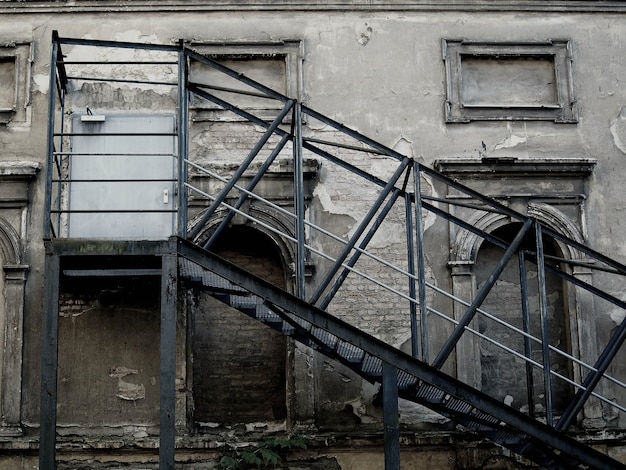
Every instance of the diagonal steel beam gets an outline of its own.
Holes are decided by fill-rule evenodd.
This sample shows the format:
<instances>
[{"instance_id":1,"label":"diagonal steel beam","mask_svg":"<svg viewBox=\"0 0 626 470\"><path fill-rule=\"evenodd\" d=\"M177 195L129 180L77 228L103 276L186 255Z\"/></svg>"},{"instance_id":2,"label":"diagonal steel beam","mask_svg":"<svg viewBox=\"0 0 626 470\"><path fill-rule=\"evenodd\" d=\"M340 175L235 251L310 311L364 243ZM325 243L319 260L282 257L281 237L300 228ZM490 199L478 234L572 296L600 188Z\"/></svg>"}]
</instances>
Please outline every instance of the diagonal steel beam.
<instances>
[{"instance_id":1,"label":"diagonal steel beam","mask_svg":"<svg viewBox=\"0 0 626 470\"><path fill-rule=\"evenodd\" d=\"M328 286L337 272L344 262L378 211L383 202L392 191L396 183L404 172L411 161L410 159L405 158L398 167L389 181L369 210L354 233L351 239L346 245L325 277L319 284L315 291L310 297L309 302L315 304L320 298L324 291Z\"/></svg>"},{"instance_id":2,"label":"diagonal steel beam","mask_svg":"<svg viewBox=\"0 0 626 470\"><path fill-rule=\"evenodd\" d=\"M493 271L466 311L463 317L459 322L433 362L433 366L440 369L454 349L456 345L474 317L478 309L485 299L503 271L507 263L518 250L533 223L532 219L527 219L522 228L518 233Z\"/></svg>"},{"instance_id":3,"label":"diagonal steel beam","mask_svg":"<svg viewBox=\"0 0 626 470\"><path fill-rule=\"evenodd\" d=\"M538 442L567 455L575 456L582 465L600 470L625 470L626 466L592 448L576 441L562 432L557 432L552 428L487 395L431 366L397 349L295 296L284 291L211 253L205 251L186 240L177 241L179 255L227 279L248 291L313 325L329 332L341 339L386 362L424 382L430 384L448 394L470 403L476 408L517 430L521 433L532 437L532 442ZM407 399L411 396L403 394Z\"/></svg>"},{"instance_id":4,"label":"diagonal steel beam","mask_svg":"<svg viewBox=\"0 0 626 470\"><path fill-rule=\"evenodd\" d=\"M229 181L216 198L211 206L197 223L193 230L190 231L188 237L192 239L196 237L206 223L214 213L216 209L220 206L241 177L269 139L274 133L294 104L293 99L286 104L278 115L271 124L267 127L266 131L249 153L247 157L239 166Z\"/></svg>"}]
</instances>

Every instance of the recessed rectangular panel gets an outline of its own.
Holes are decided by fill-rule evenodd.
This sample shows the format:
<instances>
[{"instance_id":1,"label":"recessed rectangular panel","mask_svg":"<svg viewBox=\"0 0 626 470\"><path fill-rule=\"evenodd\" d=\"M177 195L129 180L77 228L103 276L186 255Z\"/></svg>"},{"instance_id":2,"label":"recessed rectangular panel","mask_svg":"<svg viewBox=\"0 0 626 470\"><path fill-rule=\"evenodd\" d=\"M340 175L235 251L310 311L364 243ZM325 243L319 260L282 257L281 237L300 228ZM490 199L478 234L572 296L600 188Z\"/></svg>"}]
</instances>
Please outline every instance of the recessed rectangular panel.
<instances>
[{"instance_id":1,"label":"recessed rectangular panel","mask_svg":"<svg viewBox=\"0 0 626 470\"><path fill-rule=\"evenodd\" d=\"M558 105L554 60L549 57L512 58L490 57L462 56L461 63L461 77L462 81L461 102L463 106L470 106L527 107L554 107Z\"/></svg>"},{"instance_id":2,"label":"recessed rectangular panel","mask_svg":"<svg viewBox=\"0 0 626 470\"><path fill-rule=\"evenodd\" d=\"M15 57L0 57L0 110L14 110L16 106L16 68Z\"/></svg>"}]
</instances>

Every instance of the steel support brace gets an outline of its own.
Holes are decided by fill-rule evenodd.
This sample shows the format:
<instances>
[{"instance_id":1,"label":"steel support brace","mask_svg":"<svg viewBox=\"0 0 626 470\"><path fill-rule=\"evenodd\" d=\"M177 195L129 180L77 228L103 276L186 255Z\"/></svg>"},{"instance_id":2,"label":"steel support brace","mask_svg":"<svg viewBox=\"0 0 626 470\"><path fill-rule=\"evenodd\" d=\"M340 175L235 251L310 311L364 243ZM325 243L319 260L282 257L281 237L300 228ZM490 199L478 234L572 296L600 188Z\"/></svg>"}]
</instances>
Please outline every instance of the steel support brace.
<instances>
[{"instance_id":1,"label":"steel support brace","mask_svg":"<svg viewBox=\"0 0 626 470\"><path fill-rule=\"evenodd\" d=\"M189 234L189 238L192 239L196 237L206 223L223 202L252 162L282 122L284 118L293 106L293 101L289 101L272 123L267 128L264 134L255 145L246 158L238 167L238 168L231 178L229 182L215 199L211 206L198 222L194 228Z\"/></svg>"},{"instance_id":2,"label":"steel support brace","mask_svg":"<svg viewBox=\"0 0 626 470\"><path fill-rule=\"evenodd\" d=\"M309 303L316 304L325 290L356 244L369 225L384 201L394 188L396 183L407 167L410 162L409 158L405 158L398 167L393 175L374 203L357 228L339 256L337 257L333 266L328 272L323 280L322 280L309 300Z\"/></svg>"},{"instance_id":3,"label":"steel support brace","mask_svg":"<svg viewBox=\"0 0 626 470\"><path fill-rule=\"evenodd\" d=\"M160 344L160 417L159 440L159 470L175 470L175 411L176 399L175 395L176 389L175 383L176 371L176 316L177 294L177 270L178 264L176 255L174 251L162 256L161 291L161 321ZM175 251L175 240L171 242Z\"/></svg>"},{"instance_id":4,"label":"steel support brace","mask_svg":"<svg viewBox=\"0 0 626 470\"><path fill-rule=\"evenodd\" d=\"M382 363L382 384L383 406L384 436L384 450L385 470L400 470L400 443L399 420L398 391L398 376L396 367L384 361Z\"/></svg>"},{"instance_id":5,"label":"steel support brace","mask_svg":"<svg viewBox=\"0 0 626 470\"><path fill-rule=\"evenodd\" d=\"M394 188L390 197L385 206L377 217L370 229L359 245L359 250L356 250L347 263L345 268L335 281L331 289L319 306L322 309L326 309L332 300L355 265L360 258L363 252L376 233L379 227L381 226L388 214L395 204L400 194L400 190Z\"/></svg>"},{"instance_id":6,"label":"steel support brace","mask_svg":"<svg viewBox=\"0 0 626 470\"><path fill-rule=\"evenodd\" d=\"M518 233L513 241L471 304L466 311L463 317L459 322L434 361L433 366L440 369L454 349L456 345L474 317L478 309L485 299L503 271L509 261L521 245L533 222L531 219L527 219L522 228Z\"/></svg>"},{"instance_id":7,"label":"steel support brace","mask_svg":"<svg viewBox=\"0 0 626 470\"><path fill-rule=\"evenodd\" d=\"M235 211L240 209L249 196L248 193L253 191L256 186L260 181L289 140L289 137L286 133L270 155L250 182L245 189L248 192L242 192L242 193L236 203L232 205L235 210L229 210L229 211L212 234L207 242L206 241L205 247L210 247L214 241L218 239L219 237L228 226L236 214Z\"/></svg>"},{"instance_id":8,"label":"steel support brace","mask_svg":"<svg viewBox=\"0 0 626 470\"><path fill-rule=\"evenodd\" d=\"M45 260L45 276L46 274L42 350L41 406L40 426L39 470L54 470L56 466L56 433L57 411L57 386L58 362L59 316L60 256L47 253Z\"/></svg>"},{"instance_id":9,"label":"steel support brace","mask_svg":"<svg viewBox=\"0 0 626 470\"><path fill-rule=\"evenodd\" d=\"M531 328L528 295L528 285L526 265L526 259L525 252L519 252L519 266L520 282L523 330L527 335L531 335ZM527 388L527 397L530 416L535 416L534 389L533 367L530 361L532 358L532 344L529 336L524 336L524 351L525 357L529 360L525 361Z\"/></svg>"}]
</instances>

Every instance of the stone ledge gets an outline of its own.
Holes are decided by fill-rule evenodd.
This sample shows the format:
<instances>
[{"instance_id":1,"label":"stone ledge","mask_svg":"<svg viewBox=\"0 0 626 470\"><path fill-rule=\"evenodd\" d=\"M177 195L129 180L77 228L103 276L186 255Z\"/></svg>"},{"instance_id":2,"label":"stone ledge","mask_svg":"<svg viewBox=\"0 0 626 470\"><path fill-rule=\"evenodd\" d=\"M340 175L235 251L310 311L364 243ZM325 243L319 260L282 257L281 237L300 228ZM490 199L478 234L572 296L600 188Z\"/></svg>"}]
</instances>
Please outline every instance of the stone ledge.
<instances>
[{"instance_id":1,"label":"stone ledge","mask_svg":"<svg viewBox=\"0 0 626 470\"><path fill-rule=\"evenodd\" d=\"M592 173L597 161L592 158L486 158L447 158L435 160L435 168L442 173L449 176L469 176L474 175L483 177L488 176L519 176L538 177L542 176L561 177L578 177L587 176Z\"/></svg>"}]
</instances>

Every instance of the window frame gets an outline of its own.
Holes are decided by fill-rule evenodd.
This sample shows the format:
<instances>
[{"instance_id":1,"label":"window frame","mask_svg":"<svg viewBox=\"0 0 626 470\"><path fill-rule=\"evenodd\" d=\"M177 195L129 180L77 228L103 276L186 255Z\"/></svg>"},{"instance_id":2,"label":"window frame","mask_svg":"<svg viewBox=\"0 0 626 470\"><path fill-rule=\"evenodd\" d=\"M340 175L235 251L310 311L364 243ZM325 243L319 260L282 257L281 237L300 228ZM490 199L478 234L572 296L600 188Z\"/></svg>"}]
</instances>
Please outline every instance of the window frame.
<instances>
[{"instance_id":1,"label":"window frame","mask_svg":"<svg viewBox=\"0 0 626 470\"><path fill-rule=\"evenodd\" d=\"M6 125L12 122L18 122L22 123L27 121L27 107L30 101L29 94L30 71L29 62L32 62L30 43L12 43L0 47L0 63L12 62L14 65L14 76L13 99L9 106L4 106L0 102L0 125Z\"/></svg>"},{"instance_id":2,"label":"window frame","mask_svg":"<svg viewBox=\"0 0 626 470\"><path fill-rule=\"evenodd\" d=\"M302 41L298 39L286 40L267 42L235 42L231 43L193 42L189 43L190 48L214 60L279 60L285 61L285 88L282 92L291 98L302 100L302 64L303 58ZM194 112L193 121L238 121L242 119L216 106L190 104L190 109ZM282 107L274 100L268 100L268 106L263 108L243 109L251 111L260 118L265 119L275 117L276 111Z\"/></svg>"},{"instance_id":3,"label":"window frame","mask_svg":"<svg viewBox=\"0 0 626 470\"><path fill-rule=\"evenodd\" d=\"M554 40L532 43L478 42L461 40L443 39L442 44L446 73L445 123L465 123L473 121L508 121L523 120L552 121L556 123L578 123L577 103L573 92L571 44L569 40ZM473 59L502 60L536 59L541 60L551 59L554 69L556 103L532 104L503 104L499 103L474 105L463 103L462 89L463 81L462 61L464 57Z\"/></svg>"}]
</instances>

